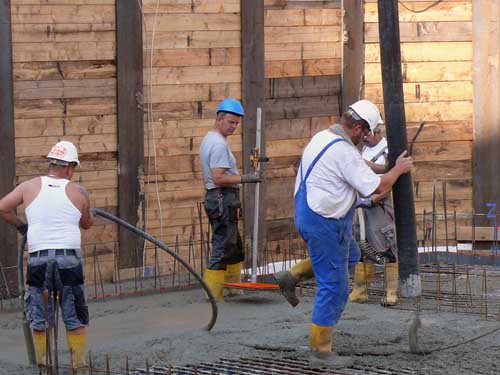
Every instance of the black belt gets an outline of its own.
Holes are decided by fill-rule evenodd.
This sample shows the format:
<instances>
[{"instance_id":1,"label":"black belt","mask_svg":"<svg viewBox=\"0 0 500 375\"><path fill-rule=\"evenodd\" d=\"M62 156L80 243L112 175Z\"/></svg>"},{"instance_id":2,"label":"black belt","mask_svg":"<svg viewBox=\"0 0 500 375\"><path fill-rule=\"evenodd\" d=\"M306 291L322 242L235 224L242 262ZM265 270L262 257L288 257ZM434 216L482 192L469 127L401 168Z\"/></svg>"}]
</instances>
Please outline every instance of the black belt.
<instances>
[{"instance_id":1,"label":"black belt","mask_svg":"<svg viewBox=\"0 0 500 375\"><path fill-rule=\"evenodd\" d=\"M207 192L219 192L223 193L226 192L235 193L239 193L240 189L237 187L217 187L219 188L207 189Z\"/></svg>"},{"instance_id":2,"label":"black belt","mask_svg":"<svg viewBox=\"0 0 500 375\"><path fill-rule=\"evenodd\" d=\"M48 257L49 255L49 251L51 252L55 252L55 256L76 256L77 254L76 250L74 249L51 249L49 250L40 250L35 252L29 253L29 258Z\"/></svg>"}]
</instances>

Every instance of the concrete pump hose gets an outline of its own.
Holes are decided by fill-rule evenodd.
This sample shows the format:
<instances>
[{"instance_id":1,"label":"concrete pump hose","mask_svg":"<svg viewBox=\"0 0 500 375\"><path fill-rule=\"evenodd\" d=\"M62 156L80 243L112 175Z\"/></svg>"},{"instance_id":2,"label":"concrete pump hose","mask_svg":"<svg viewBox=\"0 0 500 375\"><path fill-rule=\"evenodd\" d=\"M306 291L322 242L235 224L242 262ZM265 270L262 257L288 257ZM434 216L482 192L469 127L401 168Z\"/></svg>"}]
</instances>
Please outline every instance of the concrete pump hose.
<instances>
[{"instance_id":1,"label":"concrete pump hose","mask_svg":"<svg viewBox=\"0 0 500 375\"><path fill-rule=\"evenodd\" d=\"M208 332L212 329L217 319L218 313L217 303L210 289L203 279L191 265L172 249L162 242L127 222L119 218L108 212L94 207L91 212L96 215L104 217L124 227L132 232L154 244L169 254L182 264L199 282L205 291L209 299L212 309L212 313L211 320L205 328Z\"/></svg>"}]
</instances>

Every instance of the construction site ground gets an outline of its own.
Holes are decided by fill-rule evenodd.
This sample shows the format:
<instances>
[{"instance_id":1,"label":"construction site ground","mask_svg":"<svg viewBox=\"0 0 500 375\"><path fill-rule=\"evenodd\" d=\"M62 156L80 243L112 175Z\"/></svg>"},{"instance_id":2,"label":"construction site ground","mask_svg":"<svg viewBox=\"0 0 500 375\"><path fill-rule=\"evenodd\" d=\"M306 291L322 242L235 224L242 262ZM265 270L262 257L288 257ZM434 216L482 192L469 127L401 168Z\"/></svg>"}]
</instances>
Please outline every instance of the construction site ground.
<instances>
[{"instance_id":1,"label":"construction site ground","mask_svg":"<svg viewBox=\"0 0 500 375\"><path fill-rule=\"evenodd\" d=\"M110 369L110 373L126 373L125 369L195 365L206 363L218 363L222 360L232 362L247 358L251 364L263 358L270 364L285 359L306 365L309 347L309 329L314 289L303 288L300 304L293 309L278 292L248 291L244 294L226 298L226 302L218 304L219 316L211 333L203 329L210 319L211 310L202 290L196 288L132 297L118 297L89 303L91 323L88 329L88 345L95 368ZM347 374L500 374L500 320L491 318L485 319L477 314L466 314L449 311L435 311L423 309L420 313L422 325L418 330L418 348L428 354L413 354L409 352L409 330L416 313L410 309L381 307L378 302L380 296L372 294L368 304L349 303L339 324L334 331L334 350L343 355L351 356L355 361L355 366L330 372ZM22 330L22 316L14 307L15 301L0 314L0 374L38 374L39 370L28 366ZM59 338L59 363L69 364L63 327L61 323ZM283 372L298 374L307 372L299 369ZM220 373L254 373L221 371ZM70 373L60 369L59 374ZM412 306L408 301L402 306ZM270 369L266 373L275 373Z\"/></svg>"}]
</instances>

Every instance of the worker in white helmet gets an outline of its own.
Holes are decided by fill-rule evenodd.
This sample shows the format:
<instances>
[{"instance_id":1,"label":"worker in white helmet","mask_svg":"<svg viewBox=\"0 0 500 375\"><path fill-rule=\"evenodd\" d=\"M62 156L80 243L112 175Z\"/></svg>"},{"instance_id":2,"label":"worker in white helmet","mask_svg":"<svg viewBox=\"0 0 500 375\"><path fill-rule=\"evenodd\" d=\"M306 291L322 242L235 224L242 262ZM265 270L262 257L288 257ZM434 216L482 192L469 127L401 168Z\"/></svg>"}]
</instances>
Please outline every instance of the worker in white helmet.
<instances>
[{"instance_id":1,"label":"worker in white helmet","mask_svg":"<svg viewBox=\"0 0 500 375\"><path fill-rule=\"evenodd\" d=\"M59 300L63 319L67 333L67 340L71 355L73 368L85 366L86 346L86 327L89 321L88 309L85 301L84 274L81 250L81 229L89 229L93 224L93 218L90 209L89 195L83 187L70 181L76 167L80 165L77 149L70 141L60 141L52 147L47 156L49 163L47 175L33 178L18 185L15 189L0 200L0 218L17 227L23 235L27 233L27 238L29 251L27 273L28 290L25 302L25 306L32 330L37 364L46 366L47 340L50 328L54 326L54 300ZM22 204L25 206L26 224L15 213L15 209ZM51 295L60 298L50 298L48 312L43 302L50 290Z\"/></svg>"},{"instance_id":2,"label":"worker in white helmet","mask_svg":"<svg viewBox=\"0 0 500 375\"><path fill-rule=\"evenodd\" d=\"M365 161L355 146L382 121L378 108L372 103L366 100L360 100L350 106L341 118L340 124L335 124L313 136L303 153L296 181L294 198L295 208L295 224L301 236L306 242L310 258L309 262L317 282L317 292L314 302L310 335L311 361L316 364L338 367L346 367L353 361L344 357L340 357L332 353L332 333L342 314L349 297L348 278L348 265L353 266L359 261L359 249L352 243L352 222L358 194L368 197L375 193L379 194L389 191L400 175L409 172L413 164L411 158L406 156L406 151L399 156L394 167L386 173L380 176L375 173ZM285 272L277 277L281 288L294 286L308 267L306 260L296 272Z\"/></svg>"}]
</instances>

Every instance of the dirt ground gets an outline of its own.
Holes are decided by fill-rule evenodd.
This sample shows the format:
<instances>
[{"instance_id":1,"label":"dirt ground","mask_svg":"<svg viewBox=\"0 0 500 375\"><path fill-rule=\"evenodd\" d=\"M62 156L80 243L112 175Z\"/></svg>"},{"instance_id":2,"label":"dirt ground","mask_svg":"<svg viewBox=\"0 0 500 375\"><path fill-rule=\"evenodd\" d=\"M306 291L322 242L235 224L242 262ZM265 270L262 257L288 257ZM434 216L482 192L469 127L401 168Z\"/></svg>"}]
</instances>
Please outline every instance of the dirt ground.
<instances>
[{"instance_id":1,"label":"dirt ground","mask_svg":"<svg viewBox=\"0 0 500 375\"><path fill-rule=\"evenodd\" d=\"M107 355L112 371L124 370L127 356L130 368L145 368L146 364L166 366L215 362L221 358L236 359L243 357L307 358L309 339L309 327L313 297L311 292L302 296L300 305L292 309L278 292L251 292L230 298L219 306L219 316L211 333L202 329L209 321L211 309L200 289L172 292L89 303L92 321L88 331L89 347L94 365L104 368ZM422 326L418 331L420 349L431 350L454 345L458 346L445 350L439 350L427 355L409 354L408 332L415 315L413 311L382 307L372 300L369 304L349 303L341 321L334 331L334 349L341 354L353 357L356 364L382 369L375 373L460 374L500 374L500 331L465 344L461 343L500 327L499 320L483 320L476 316L439 312L421 312ZM0 312L0 374L39 374L38 370L27 366L20 312ZM60 363L68 363L64 335L60 335Z\"/></svg>"}]
</instances>

